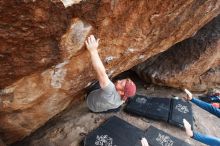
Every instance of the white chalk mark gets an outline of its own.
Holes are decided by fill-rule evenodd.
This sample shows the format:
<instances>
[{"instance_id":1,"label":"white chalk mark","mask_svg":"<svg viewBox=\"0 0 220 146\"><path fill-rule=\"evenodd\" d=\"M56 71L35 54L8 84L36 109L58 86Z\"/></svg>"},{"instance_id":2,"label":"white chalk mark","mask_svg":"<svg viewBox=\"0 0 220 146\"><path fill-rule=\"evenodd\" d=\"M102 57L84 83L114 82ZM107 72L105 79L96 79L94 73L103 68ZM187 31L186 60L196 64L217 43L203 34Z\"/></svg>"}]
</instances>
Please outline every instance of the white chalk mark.
<instances>
[{"instance_id":1,"label":"white chalk mark","mask_svg":"<svg viewBox=\"0 0 220 146\"><path fill-rule=\"evenodd\" d=\"M180 104L178 104L177 106L176 104L175 110L176 108L179 112L184 113L184 114L189 112L189 110L187 106L184 106Z\"/></svg>"},{"instance_id":2,"label":"white chalk mark","mask_svg":"<svg viewBox=\"0 0 220 146\"><path fill-rule=\"evenodd\" d=\"M159 133L157 138L156 139L157 143L158 141L160 145L165 146L172 146L174 143L169 136L161 134L162 133Z\"/></svg>"}]
</instances>

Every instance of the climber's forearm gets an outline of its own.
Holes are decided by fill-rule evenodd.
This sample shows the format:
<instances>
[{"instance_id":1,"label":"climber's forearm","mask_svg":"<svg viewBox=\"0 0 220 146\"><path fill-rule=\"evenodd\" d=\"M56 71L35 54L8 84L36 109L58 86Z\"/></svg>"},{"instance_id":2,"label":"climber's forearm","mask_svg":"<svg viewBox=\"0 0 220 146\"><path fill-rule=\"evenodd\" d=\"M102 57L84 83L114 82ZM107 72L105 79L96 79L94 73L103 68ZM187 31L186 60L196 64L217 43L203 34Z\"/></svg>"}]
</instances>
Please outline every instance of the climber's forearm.
<instances>
[{"instance_id":1,"label":"climber's forearm","mask_svg":"<svg viewBox=\"0 0 220 146\"><path fill-rule=\"evenodd\" d=\"M94 36L92 35L91 34L85 42L87 48L90 54L91 58L92 64L97 74L97 75L99 82L99 83L101 87L102 88L106 87L110 81L106 73L105 67L104 66L99 56L98 52L97 48L98 50L99 43L99 39L96 40Z\"/></svg>"},{"instance_id":2,"label":"climber's forearm","mask_svg":"<svg viewBox=\"0 0 220 146\"><path fill-rule=\"evenodd\" d=\"M104 66L100 58L97 50L92 50L94 51L90 51L90 53L92 64L97 74L97 75L101 88L103 88L107 86L109 82L109 79L106 73L106 71Z\"/></svg>"}]
</instances>

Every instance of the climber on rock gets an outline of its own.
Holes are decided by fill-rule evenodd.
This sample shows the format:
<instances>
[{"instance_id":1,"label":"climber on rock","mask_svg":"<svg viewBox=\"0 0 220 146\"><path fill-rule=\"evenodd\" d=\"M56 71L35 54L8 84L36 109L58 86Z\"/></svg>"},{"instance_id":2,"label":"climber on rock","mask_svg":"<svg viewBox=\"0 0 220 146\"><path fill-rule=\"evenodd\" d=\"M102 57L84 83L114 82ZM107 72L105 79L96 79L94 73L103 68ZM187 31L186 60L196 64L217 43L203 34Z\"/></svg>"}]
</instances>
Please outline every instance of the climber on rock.
<instances>
[{"instance_id":1,"label":"climber on rock","mask_svg":"<svg viewBox=\"0 0 220 146\"><path fill-rule=\"evenodd\" d=\"M93 68L95 69L97 76L98 82L94 85L88 89L88 93L86 98L88 107L92 112L114 112L119 111L121 106L128 98L129 97L134 96L136 92L136 86L132 80L128 78L126 79L118 80L114 83L111 81L106 73L106 70L101 60L97 49L99 45L99 39L94 39L96 38L92 35L91 34L85 42L87 49L89 52L91 59Z\"/></svg>"}]
</instances>

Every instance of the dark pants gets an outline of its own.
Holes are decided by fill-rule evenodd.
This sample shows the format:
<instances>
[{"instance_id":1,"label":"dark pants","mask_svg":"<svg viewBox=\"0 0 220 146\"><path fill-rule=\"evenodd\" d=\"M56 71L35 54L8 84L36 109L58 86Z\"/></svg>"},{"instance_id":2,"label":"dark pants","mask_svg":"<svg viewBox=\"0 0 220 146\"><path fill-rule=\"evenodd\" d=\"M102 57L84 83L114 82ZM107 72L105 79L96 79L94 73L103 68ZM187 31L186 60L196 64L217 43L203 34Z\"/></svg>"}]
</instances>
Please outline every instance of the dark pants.
<instances>
[{"instance_id":1,"label":"dark pants","mask_svg":"<svg viewBox=\"0 0 220 146\"><path fill-rule=\"evenodd\" d=\"M206 144L208 145L217 146L217 145L219 146L220 144L220 138L204 135L194 131L193 133L194 133L192 138L196 140ZM220 109L213 107L212 105L202 101L196 98L192 98L191 102L192 102L201 108L216 116L220 118Z\"/></svg>"},{"instance_id":2,"label":"dark pants","mask_svg":"<svg viewBox=\"0 0 220 146\"><path fill-rule=\"evenodd\" d=\"M217 108L213 106L212 105L202 101L196 98L192 98L191 102L192 102L201 108L216 116L220 118L220 109Z\"/></svg>"},{"instance_id":3,"label":"dark pants","mask_svg":"<svg viewBox=\"0 0 220 146\"><path fill-rule=\"evenodd\" d=\"M86 89L87 91L86 90L87 94L86 99L88 95L93 91L101 88L99 82L97 81L91 85Z\"/></svg>"},{"instance_id":4,"label":"dark pants","mask_svg":"<svg viewBox=\"0 0 220 146\"><path fill-rule=\"evenodd\" d=\"M93 91L101 88L99 82L98 81L96 82L87 88L87 94L86 99L88 95ZM100 112L94 112L97 113L107 113L116 112L120 111L121 106L115 109L110 109L106 111Z\"/></svg>"}]
</instances>

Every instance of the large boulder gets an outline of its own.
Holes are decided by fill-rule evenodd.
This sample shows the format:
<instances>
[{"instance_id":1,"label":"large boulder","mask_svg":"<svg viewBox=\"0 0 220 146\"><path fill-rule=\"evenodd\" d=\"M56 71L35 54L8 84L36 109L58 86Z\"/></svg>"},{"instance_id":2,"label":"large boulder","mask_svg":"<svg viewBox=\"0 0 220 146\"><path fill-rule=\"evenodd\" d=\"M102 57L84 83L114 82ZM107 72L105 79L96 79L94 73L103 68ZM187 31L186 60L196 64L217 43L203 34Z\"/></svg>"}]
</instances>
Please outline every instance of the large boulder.
<instances>
[{"instance_id":1,"label":"large boulder","mask_svg":"<svg viewBox=\"0 0 220 146\"><path fill-rule=\"evenodd\" d=\"M0 139L0 146L6 146L4 142Z\"/></svg>"},{"instance_id":2,"label":"large boulder","mask_svg":"<svg viewBox=\"0 0 220 146\"><path fill-rule=\"evenodd\" d=\"M210 88L215 88L219 87L220 83L220 15L217 17L201 29L196 35L191 38L185 40L173 46L168 50L149 59L145 62L134 68L139 75L139 76L149 83L150 82L157 84L162 85L178 88L187 88L194 91L204 91Z\"/></svg>"},{"instance_id":3,"label":"large boulder","mask_svg":"<svg viewBox=\"0 0 220 146\"><path fill-rule=\"evenodd\" d=\"M90 57L83 44L88 34L93 33L102 40L99 48L99 52L109 76L114 76L144 61L150 57L166 50L174 44L191 36L204 25L220 13L220 1L216 0L193 0L189 1L181 0L177 1L163 0L158 1L152 0L138 0L140 1L128 0L115 1L109 0L97 0L77 1L65 4L66 9L60 0L52 0L33 1L29 0L11 1L4 0L0 1L1 11L0 21L1 23L0 32L0 40L1 44L0 51L0 64L1 68L0 73L0 94L1 98L0 103L0 135L7 144L20 140L34 131L55 115L59 113L63 110L72 102L82 97L82 91L89 83L95 79L95 73L91 66Z\"/></svg>"}]
</instances>

